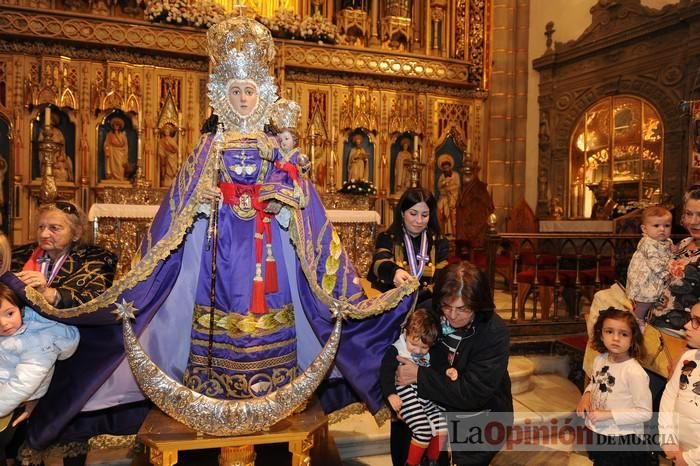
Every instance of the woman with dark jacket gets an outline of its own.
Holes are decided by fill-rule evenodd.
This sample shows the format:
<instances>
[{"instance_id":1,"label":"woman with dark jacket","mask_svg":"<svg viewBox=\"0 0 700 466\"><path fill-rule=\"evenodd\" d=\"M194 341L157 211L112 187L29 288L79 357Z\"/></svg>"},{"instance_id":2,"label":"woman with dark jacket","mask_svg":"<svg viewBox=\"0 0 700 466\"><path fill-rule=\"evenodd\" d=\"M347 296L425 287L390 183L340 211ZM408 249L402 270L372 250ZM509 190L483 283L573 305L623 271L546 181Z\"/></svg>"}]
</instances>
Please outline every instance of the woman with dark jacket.
<instances>
[{"instance_id":1,"label":"woman with dark jacket","mask_svg":"<svg viewBox=\"0 0 700 466\"><path fill-rule=\"evenodd\" d=\"M442 236L437 218L437 203L433 194L422 188L409 188L403 194L397 204L391 226L377 237L373 259L367 278L375 289L385 291L400 286L412 277L420 279L420 289L417 303L430 299L434 276L438 271L446 266L449 252L447 239Z\"/></svg>"},{"instance_id":2,"label":"woman with dark jacket","mask_svg":"<svg viewBox=\"0 0 700 466\"><path fill-rule=\"evenodd\" d=\"M58 201L40 206L37 212L37 242L15 247L12 251L12 269L26 285L32 287L42 295L48 303L59 309L71 308L89 301L105 291L112 283L116 271L117 259L115 255L97 246L85 243L83 239L87 231L88 221L84 212L71 202Z\"/></svg>"},{"instance_id":3,"label":"woman with dark jacket","mask_svg":"<svg viewBox=\"0 0 700 466\"><path fill-rule=\"evenodd\" d=\"M16 247L12 251L12 269L24 285L32 288L45 299L46 303L58 309L67 309L81 305L97 297L113 284L118 259L115 255L98 246L86 243L83 239L88 231L88 220L83 210L70 202L58 200L53 203L42 205L37 211L36 242ZM64 466L81 466L85 464L88 448L88 437L103 433L118 434L135 432L148 409L147 404L133 405L128 422L116 421L120 417L125 417L126 409L120 412L104 410L79 413L59 435L51 450L61 452ZM80 387L76 387L71 376L62 373L59 365L48 392L68 393L72 396L80 392ZM40 465L48 450L34 450L32 442L32 427L28 427L28 447L23 451L25 463ZM107 327L80 327L81 343L78 351L90 352L83 338L86 334L100 334ZM41 426L42 412L46 402L39 401L37 410L29 419L34 427ZM30 414L33 409L33 405L25 408ZM34 304L40 312L43 306ZM123 431L116 427L126 425ZM97 336L94 341L103 341Z\"/></svg>"},{"instance_id":4,"label":"woman with dark jacket","mask_svg":"<svg viewBox=\"0 0 700 466\"><path fill-rule=\"evenodd\" d=\"M445 364L436 364L429 367L420 367L408 359L399 357L400 366L397 371L397 385L417 383L419 396L441 405L447 412L453 463L459 465L487 465L501 448L513 421L513 407L510 378L507 371L509 352L509 337L506 325L496 313L486 276L471 263L464 262L448 266L438 274L433 293L432 310L441 323L442 337L440 344ZM491 422L497 423L496 435L482 436L488 444L469 444L465 433ZM450 413L458 415L452 418L452 423Z\"/></svg>"}]
</instances>

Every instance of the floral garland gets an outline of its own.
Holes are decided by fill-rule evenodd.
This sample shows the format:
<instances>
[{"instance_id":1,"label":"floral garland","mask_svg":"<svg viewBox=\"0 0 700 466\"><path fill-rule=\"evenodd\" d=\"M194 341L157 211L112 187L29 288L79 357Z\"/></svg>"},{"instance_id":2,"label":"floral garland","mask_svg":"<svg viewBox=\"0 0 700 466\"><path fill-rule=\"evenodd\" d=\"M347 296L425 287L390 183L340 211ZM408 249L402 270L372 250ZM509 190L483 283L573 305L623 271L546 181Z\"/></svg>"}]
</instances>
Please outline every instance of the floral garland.
<instances>
[{"instance_id":1,"label":"floral garland","mask_svg":"<svg viewBox=\"0 0 700 466\"><path fill-rule=\"evenodd\" d=\"M145 0L144 15L145 19L152 22L172 23L178 25L208 28L224 19L225 13L224 7L209 0L198 1L190 3L186 0Z\"/></svg>"},{"instance_id":2,"label":"floral garland","mask_svg":"<svg viewBox=\"0 0 700 466\"><path fill-rule=\"evenodd\" d=\"M154 22L169 23L178 25L207 28L224 19L225 11L222 6L209 0L190 2L186 0L145 0L144 16L147 21ZM340 39L336 26L319 14L301 18L291 10L277 10L271 18L259 16L255 19L270 29L272 36L276 38L289 39L298 39L315 42L331 44L336 44Z\"/></svg>"},{"instance_id":3,"label":"floral garland","mask_svg":"<svg viewBox=\"0 0 700 466\"><path fill-rule=\"evenodd\" d=\"M364 180L358 180L352 179L344 182L342 188L338 192L343 194L360 195L369 196L373 196L377 194L377 190L375 186L370 181Z\"/></svg>"},{"instance_id":4,"label":"floral garland","mask_svg":"<svg viewBox=\"0 0 700 466\"><path fill-rule=\"evenodd\" d=\"M268 17L256 16L256 20L265 26L269 29L273 37L287 39L295 39L302 36L300 27L302 20L297 14L289 10L277 10L272 17Z\"/></svg>"},{"instance_id":5,"label":"floral garland","mask_svg":"<svg viewBox=\"0 0 700 466\"><path fill-rule=\"evenodd\" d=\"M334 44L338 42L339 36L335 25L327 21L325 17L319 14L302 18L293 12L288 10L277 10L272 17L268 18L260 16L256 17L256 20L270 29L272 36L277 38L288 39L297 39L322 43Z\"/></svg>"}]
</instances>

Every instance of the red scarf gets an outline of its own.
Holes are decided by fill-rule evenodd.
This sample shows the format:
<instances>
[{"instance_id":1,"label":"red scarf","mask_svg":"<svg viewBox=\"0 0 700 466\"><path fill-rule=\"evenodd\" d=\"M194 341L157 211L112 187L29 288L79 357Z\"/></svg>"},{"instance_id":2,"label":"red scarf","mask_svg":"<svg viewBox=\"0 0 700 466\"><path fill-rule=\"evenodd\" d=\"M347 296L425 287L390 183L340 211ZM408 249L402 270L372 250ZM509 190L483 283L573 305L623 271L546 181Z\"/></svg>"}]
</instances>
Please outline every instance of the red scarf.
<instances>
[{"instance_id":1,"label":"red scarf","mask_svg":"<svg viewBox=\"0 0 700 466\"><path fill-rule=\"evenodd\" d=\"M39 259L44 255L44 251L41 247L37 247L23 267L22 271L41 271L41 266L40 268Z\"/></svg>"}]
</instances>

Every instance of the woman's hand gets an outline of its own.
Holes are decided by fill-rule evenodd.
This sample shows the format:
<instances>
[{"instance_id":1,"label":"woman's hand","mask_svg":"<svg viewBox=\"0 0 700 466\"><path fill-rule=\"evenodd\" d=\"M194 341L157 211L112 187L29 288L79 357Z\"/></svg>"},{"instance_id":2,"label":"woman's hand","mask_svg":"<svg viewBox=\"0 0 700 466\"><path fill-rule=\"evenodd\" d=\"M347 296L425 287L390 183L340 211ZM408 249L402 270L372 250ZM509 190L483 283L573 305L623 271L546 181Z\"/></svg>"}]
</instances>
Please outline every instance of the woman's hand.
<instances>
[{"instance_id":1,"label":"woman's hand","mask_svg":"<svg viewBox=\"0 0 700 466\"><path fill-rule=\"evenodd\" d=\"M393 283L395 287L399 287L410 280L412 277L406 270L402 269L397 269L394 275L393 282Z\"/></svg>"},{"instance_id":2,"label":"woman's hand","mask_svg":"<svg viewBox=\"0 0 700 466\"><path fill-rule=\"evenodd\" d=\"M676 461L677 456L682 456L679 445L675 444L668 443L666 444L662 444L662 447L665 457L672 461Z\"/></svg>"},{"instance_id":3,"label":"woman's hand","mask_svg":"<svg viewBox=\"0 0 700 466\"><path fill-rule=\"evenodd\" d=\"M43 273L39 271L21 271L16 274L19 279L23 281L26 285L36 289L38 292L43 293L47 288L47 280Z\"/></svg>"},{"instance_id":4,"label":"woman's hand","mask_svg":"<svg viewBox=\"0 0 700 466\"><path fill-rule=\"evenodd\" d=\"M591 393L587 391L582 396L576 407L576 412L579 417L585 417L591 410Z\"/></svg>"},{"instance_id":5,"label":"woman's hand","mask_svg":"<svg viewBox=\"0 0 700 466\"><path fill-rule=\"evenodd\" d=\"M39 400L31 400L23 403L24 411L13 421L12 426L15 427L20 423L30 417Z\"/></svg>"},{"instance_id":6,"label":"woman's hand","mask_svg":"<svg viewBox=\"0 0 700 466\"><path fill-rule=\"evenodd\" d=\"M612 419L612 412L609 410L593 410L589 411L587 416L590 421L595 424L596 423L611 419Z\"/></svg>"},{"instance_id":7,"label":"woman's hand","mask_svg":"<svg viewBox=\"0 0 700 466\"><path fill-rule=\"evenodd\" d=\"M689 465L685 460L682 454L682 452L679 452L677 456L675 457L674 462L673 461L674 466L689 466Z\"/></svg>"},{"instance_id":8,"label":"woman's hand","mask_svg":"<svg viewBox=\"0 0 700 466\"><path fill-rule=\"evenodd\" d=\"M218 201L221 197L221 192L218 187L208 188L203 189L201 193L201 198L202 202L209 202Z\"/></svg>"},{"instance_id":9,"label":"woman's hand","mask_svg":"<svg viewBox=\"0 0 700 466\"><path fill-rule=\"evenodd\" d=\"M395 384L398 386L403 385L407 385L417 383L417 379L418 367L411 359L400 356L397 356L397 360L400 362L399 366L396 371Z\"/></svg>"}]
</instances>

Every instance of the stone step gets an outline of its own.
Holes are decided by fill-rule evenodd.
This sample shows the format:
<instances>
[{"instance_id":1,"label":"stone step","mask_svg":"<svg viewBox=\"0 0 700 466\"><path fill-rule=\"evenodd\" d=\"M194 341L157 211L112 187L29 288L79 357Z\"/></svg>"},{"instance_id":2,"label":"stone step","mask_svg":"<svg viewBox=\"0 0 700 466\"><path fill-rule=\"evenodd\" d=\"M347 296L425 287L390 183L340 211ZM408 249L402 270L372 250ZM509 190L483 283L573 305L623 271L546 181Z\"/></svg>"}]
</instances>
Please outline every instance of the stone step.
<instances>
[{"instance_id":1,"label":"stone step","mask_svg":"<svg viewBox=\"0 0 700 466\"><path fill-rule=\"evenodd\" d=\"M534 363L527 356L510 356L508 364L508 370L511 381L511 391L513 395L516 395L530 390L531 386L531 382L530 377L533 375L535 367Z\"/></svg>"}]
</instances>

